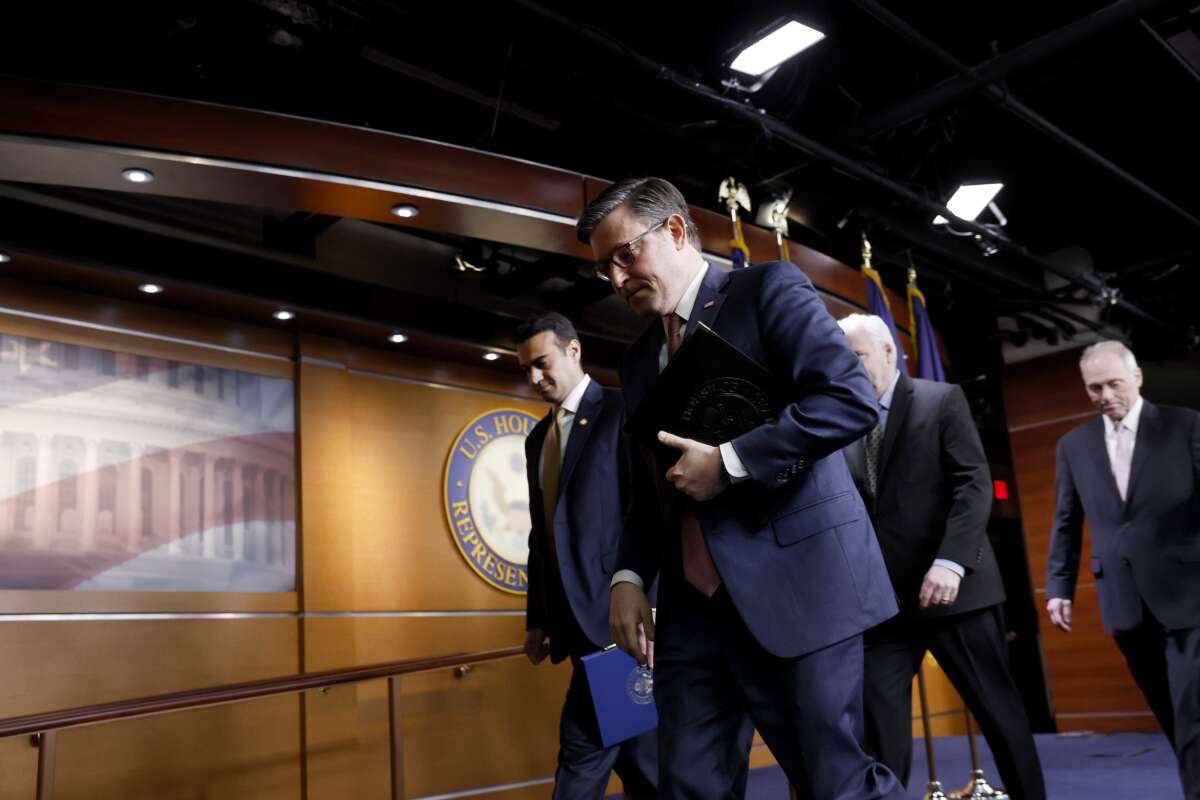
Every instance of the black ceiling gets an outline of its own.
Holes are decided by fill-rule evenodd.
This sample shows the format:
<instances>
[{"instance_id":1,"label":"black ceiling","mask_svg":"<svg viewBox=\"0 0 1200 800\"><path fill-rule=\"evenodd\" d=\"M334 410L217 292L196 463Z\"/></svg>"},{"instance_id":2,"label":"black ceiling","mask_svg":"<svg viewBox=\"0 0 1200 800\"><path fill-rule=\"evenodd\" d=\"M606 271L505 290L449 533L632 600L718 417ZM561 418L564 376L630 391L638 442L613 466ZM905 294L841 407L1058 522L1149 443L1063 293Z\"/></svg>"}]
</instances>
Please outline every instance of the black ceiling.
<instances>
[{"instance_id":1,"label":"black ceiling","mask_svg":"<svg viewBox=\"0 0 1200 800\"><path fill-rule=\"evenodd\" d=\"M861 229L872 235L887 282L900 289L910 251L944 332L993 333L995 314L1052 324L1056 303L1073 329L1102 287L1113 287L1132 308L1111 307L1099 319L1128 332L1142 350L1162 355L1190 348L1200 276L1200 124L1191 113L1200 97L1200 7L1191 2L927 2L881 6L869 0L828 0L691 5L617 2L544 6L518 0L484 3L258 0L215 2L163 0L136 8L127 4L6 3L1 15L0 73L109 86L317 117L468 145L609 178L652 173L674 179L694 203L717 208L716 187L729 174L747 184L757 204L782 189L794 190L792 236L853 264ZM783 66L756 94L723 86L731 49L786 15L820 28L828 38ZM1014 244L987 258L975 238L938 232L912 198L943 204L960 181L1004 181L997 203L1009 221L1001 233ZM974 91L952 91L964 81L958 67L1012 62L1015 54L1032 53L1025 63ZM813 141L871 171L864 180L802 145ZM1046 262L1092 292L1045 277ZM1020 48L1049 35L1040 52Z\"/></svg>"}]
</instances>

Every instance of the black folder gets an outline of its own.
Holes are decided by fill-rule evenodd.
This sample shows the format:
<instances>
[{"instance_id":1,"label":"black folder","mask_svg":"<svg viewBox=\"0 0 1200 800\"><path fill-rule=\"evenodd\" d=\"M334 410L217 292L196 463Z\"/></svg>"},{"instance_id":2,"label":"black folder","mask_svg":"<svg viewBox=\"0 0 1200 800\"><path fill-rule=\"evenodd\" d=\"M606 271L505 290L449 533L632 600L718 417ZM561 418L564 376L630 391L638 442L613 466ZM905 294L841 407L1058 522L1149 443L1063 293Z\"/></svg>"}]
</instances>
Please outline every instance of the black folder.
<instances>
[{"instance_id":1,"label":"black folder","mask_svg":"<svg viewBox=\"0 0 1200 800\"><path fill-rule=\"evenodd\" d=\"M664 431L715 446L728 441L774 419L790 401L790 388L703 323L697 323L659 377L641 404L631 415L627 425L636 440L652 447L657 445L657 432Z\"/></svg>"}]
</instances>

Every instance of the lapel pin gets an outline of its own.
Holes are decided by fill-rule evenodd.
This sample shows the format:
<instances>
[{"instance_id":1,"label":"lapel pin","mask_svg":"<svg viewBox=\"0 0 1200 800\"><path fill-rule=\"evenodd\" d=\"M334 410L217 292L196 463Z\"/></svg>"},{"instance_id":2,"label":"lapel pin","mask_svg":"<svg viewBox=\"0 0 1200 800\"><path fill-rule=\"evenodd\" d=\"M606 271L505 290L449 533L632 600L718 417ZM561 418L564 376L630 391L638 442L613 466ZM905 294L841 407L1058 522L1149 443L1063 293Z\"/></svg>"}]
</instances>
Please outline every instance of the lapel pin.
<instances>
[{"instance_id":1,"label":"lapel pin","mask_svg":"<svg viewBox=\"0 0 1200 800\"><path fill-rule=\"evenodd\" d=\"M710 308L715 305L715 300L711 300L704 304L703 309L707 309Z\"/></svg>"},{"instance_id":2,"label":"lapel pin","mask_svg":"<svg viewBox=\"0 0 1200 800\"><path fill-rule=\"evenodd\" d=\"M578 421L581 426L585 426L588 424L588 420L586 418L582 418Z\"/></svg>"}]
</instances>

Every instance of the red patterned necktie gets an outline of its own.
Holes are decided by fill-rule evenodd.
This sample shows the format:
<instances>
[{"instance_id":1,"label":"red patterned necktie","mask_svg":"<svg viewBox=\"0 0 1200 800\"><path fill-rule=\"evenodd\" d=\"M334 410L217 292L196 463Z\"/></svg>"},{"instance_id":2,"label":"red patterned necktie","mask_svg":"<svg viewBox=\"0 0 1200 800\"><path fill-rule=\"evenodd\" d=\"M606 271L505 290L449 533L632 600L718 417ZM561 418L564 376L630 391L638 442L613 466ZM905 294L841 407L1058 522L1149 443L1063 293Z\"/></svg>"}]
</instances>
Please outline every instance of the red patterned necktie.
<instances>
[{"instance_id":1,"label":"red patterned necktie","mask_svg":"<svg viewBox=\"0 0 1200 800\"><path fill-rule=\"evenodd\" d=\"M685 506L681 522L681 545L684 576L690 584L707 597L711 597L720 585L721 581L705 539L695 509L695 504L689 501ZM682 318L673 313L664 318L666 331L668 360L676 353L682 343Z\"/></svg>"}]
</instances>

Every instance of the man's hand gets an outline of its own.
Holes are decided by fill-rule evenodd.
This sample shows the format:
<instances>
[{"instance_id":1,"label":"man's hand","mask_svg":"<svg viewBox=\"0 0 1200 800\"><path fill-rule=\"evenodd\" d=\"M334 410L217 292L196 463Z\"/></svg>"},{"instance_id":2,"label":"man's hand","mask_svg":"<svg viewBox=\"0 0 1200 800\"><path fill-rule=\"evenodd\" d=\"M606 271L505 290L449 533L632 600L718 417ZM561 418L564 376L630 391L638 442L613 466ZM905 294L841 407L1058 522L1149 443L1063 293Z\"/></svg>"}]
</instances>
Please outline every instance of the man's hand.
<instances>
[{"instance_id":1,"label":"man's hand","mask_svg":"<svg viewBox=\"0 0 1200 800\"><path fill-rule=\"evenodd\" d=\"M527 631L524 643L524 651L530 662L534 665L538 665L546 656L545 633L543 629L539 628L535 628Z\"/></svg>"},{"instance_id":2,"label":"man's hand","mask_svg":"<svg viewBox=\"0 0 1200 800\"><path fill-rule=\"evenodd\" d=\"M694 501L703 502L721 493L726 487L721 475L721 456L719 448L707 445L697 441L676 436L661 430L658 435L658 440L664 445L681 451L681 456L666 474L667 479L680 491Z\"/></svg>"},{"instance_id":3,"label":"man's hand","mask_svg":"<svg viewBox=\"0 0 1200 800\"><path fill-rule=\"evenodd\" d=\"M956 600L961 582L961 577L951 569L940 565L932 565L925 576L919 594L919 607L924 610L932 605L950 605Z\"/></svg>"},{"instance_id":4,"label":"man's hand","mask_svg":"<svg viewBox=\"0 0 1200 800\"><path fill-rule=\"evenodd\" d=\"M1052 623L1065 632L1071 633L1072 606L1072 600L1063 598L1050 598L1047 603L1047 609Z\"/></svg>"},{"instance_id":5,"label":"man's hand","mask_svg":"<svg viewBox=\"0 0 1200 800\"><path fill-rule=\"evenodd\" d=\"M620 582L612 587L610 605L610 633L615 644L622 650L634 658L641 664L653 668L653 641L655 637L655 629L653 617L647 598L642 589L630 582Z\"/></svg>"}]
</instances>

